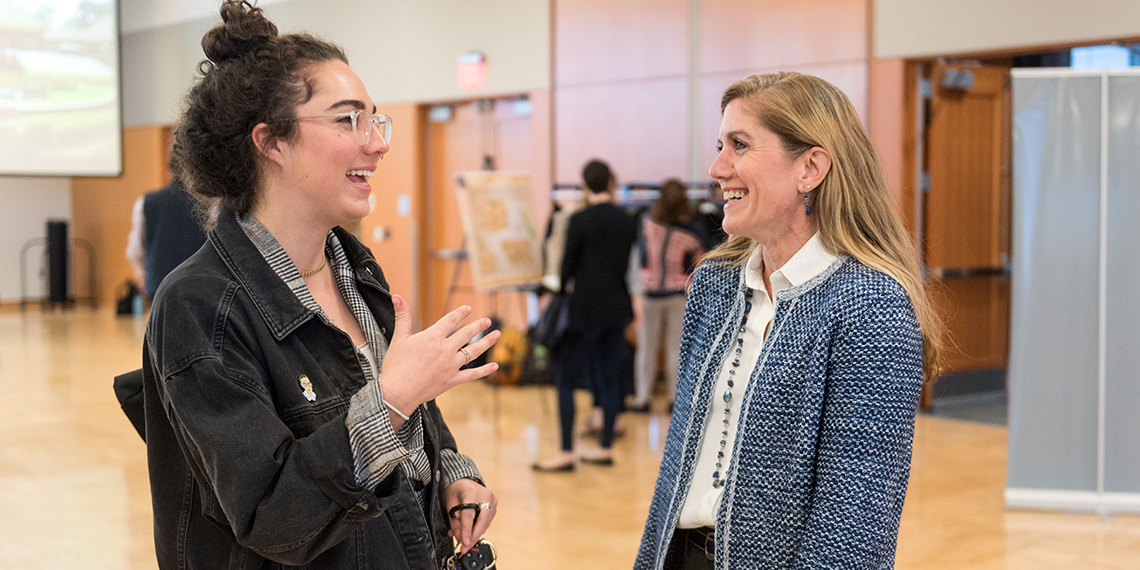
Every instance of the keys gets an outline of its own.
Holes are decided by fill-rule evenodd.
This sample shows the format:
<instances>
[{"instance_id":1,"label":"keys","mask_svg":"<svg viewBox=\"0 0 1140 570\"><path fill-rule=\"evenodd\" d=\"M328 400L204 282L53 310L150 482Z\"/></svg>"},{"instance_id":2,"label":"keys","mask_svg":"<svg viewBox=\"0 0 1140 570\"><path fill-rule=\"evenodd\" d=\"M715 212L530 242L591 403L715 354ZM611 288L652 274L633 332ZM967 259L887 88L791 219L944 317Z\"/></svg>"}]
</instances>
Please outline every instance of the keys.
<instances>
[{"instance_id":1,"label":"keys","mask_svg":"<svg viewBox=\"0 0 1140 570\"><path fill-rule=\"evenodd\" d=\"M466 554L459 555L460 547L457 542L455 553L447 559L446 570L489 570L495 567L497 555L493 544L486 540L479 540Z\"/></svg>"}]
</instances>

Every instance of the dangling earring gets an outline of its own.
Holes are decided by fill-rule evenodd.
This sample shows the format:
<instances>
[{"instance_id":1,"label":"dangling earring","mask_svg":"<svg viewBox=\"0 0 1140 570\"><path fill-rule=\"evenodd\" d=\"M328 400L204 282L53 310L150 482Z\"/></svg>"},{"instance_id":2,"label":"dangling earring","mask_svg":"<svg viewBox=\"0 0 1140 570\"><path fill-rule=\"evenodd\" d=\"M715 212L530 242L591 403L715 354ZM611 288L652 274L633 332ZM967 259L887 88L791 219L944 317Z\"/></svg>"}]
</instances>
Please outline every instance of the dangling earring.
<instances>
[{"instance_id":1,"label":"dangling earring","mask_svg":"<svg viewBox=\"0 0 1140 570\"><path fill-rule=\"evenodd\" d=\"M809 196L811 188L811 186L807 184L807 190L802 193L805 209L805 213L807 216L811 216L812 210L809 200Z\"/></svg>"}]
</instances>

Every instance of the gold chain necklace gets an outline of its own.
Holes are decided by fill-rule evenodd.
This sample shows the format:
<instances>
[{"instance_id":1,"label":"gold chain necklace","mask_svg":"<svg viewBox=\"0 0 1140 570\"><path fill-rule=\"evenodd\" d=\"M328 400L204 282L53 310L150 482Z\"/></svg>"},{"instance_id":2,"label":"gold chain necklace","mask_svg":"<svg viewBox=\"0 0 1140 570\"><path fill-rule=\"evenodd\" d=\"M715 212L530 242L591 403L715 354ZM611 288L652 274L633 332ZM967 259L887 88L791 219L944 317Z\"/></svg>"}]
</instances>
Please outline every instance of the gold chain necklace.
<instances>
[{"instance_id":1,"label":"gold chain necklace","mask_svg":"<svg viewBox=\"0 0 1140 570\"><path fill-rule=\"evenodd\" d=\"M299 270L299 273L302 278L306 278L315 275L323 270L326 266L327 258L322 258L322 261L320 265L314 269L310 270L304 271Z\"/></svg>"}]
</instances>

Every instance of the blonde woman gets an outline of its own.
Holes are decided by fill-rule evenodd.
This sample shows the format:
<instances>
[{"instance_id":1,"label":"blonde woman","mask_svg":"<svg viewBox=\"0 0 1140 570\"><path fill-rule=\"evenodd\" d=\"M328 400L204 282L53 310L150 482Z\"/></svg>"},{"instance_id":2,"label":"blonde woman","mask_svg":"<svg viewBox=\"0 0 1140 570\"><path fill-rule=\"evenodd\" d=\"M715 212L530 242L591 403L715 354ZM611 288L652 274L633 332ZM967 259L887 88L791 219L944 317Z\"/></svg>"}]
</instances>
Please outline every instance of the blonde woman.
<instances>
[{"instance_id":1,"label":"blonde woman","mask_svg":"<svg viewBox=\"0 0 1140 570\"><path fill-rule=\"evenodd\" d=\"M686 309L676 406L636 568L892 568L899 521L907 486L915 415L923 380L936 377L941 328L926 297L913 246L895 212L872 146L845 94L824 80L792 72L751 76L729 87L723 97L717 157L709 171L724 189L726 242L708 254L695 274Z\"/></svg>"}]
</instances>

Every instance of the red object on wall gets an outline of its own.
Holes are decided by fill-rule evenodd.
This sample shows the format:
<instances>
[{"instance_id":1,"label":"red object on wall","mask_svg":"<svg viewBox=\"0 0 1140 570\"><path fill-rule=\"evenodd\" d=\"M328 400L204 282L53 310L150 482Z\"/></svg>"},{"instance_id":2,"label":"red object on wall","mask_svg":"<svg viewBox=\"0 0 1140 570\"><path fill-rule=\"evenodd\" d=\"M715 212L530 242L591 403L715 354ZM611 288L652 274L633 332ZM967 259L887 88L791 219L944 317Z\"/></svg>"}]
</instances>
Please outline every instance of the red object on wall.
<instances>
[{"instance_id":1,"label":"red object on wall","mask_svg":"<svg viewBox=\"0 0 1140 570\"><path fill-rule=\"evenodd\" d=\"M458 86L463 89L477 89L483 86L486 79L486 66L485 57L482 52L471 52L458 57L457 78Z\"/></svg>"}]
</instances>

